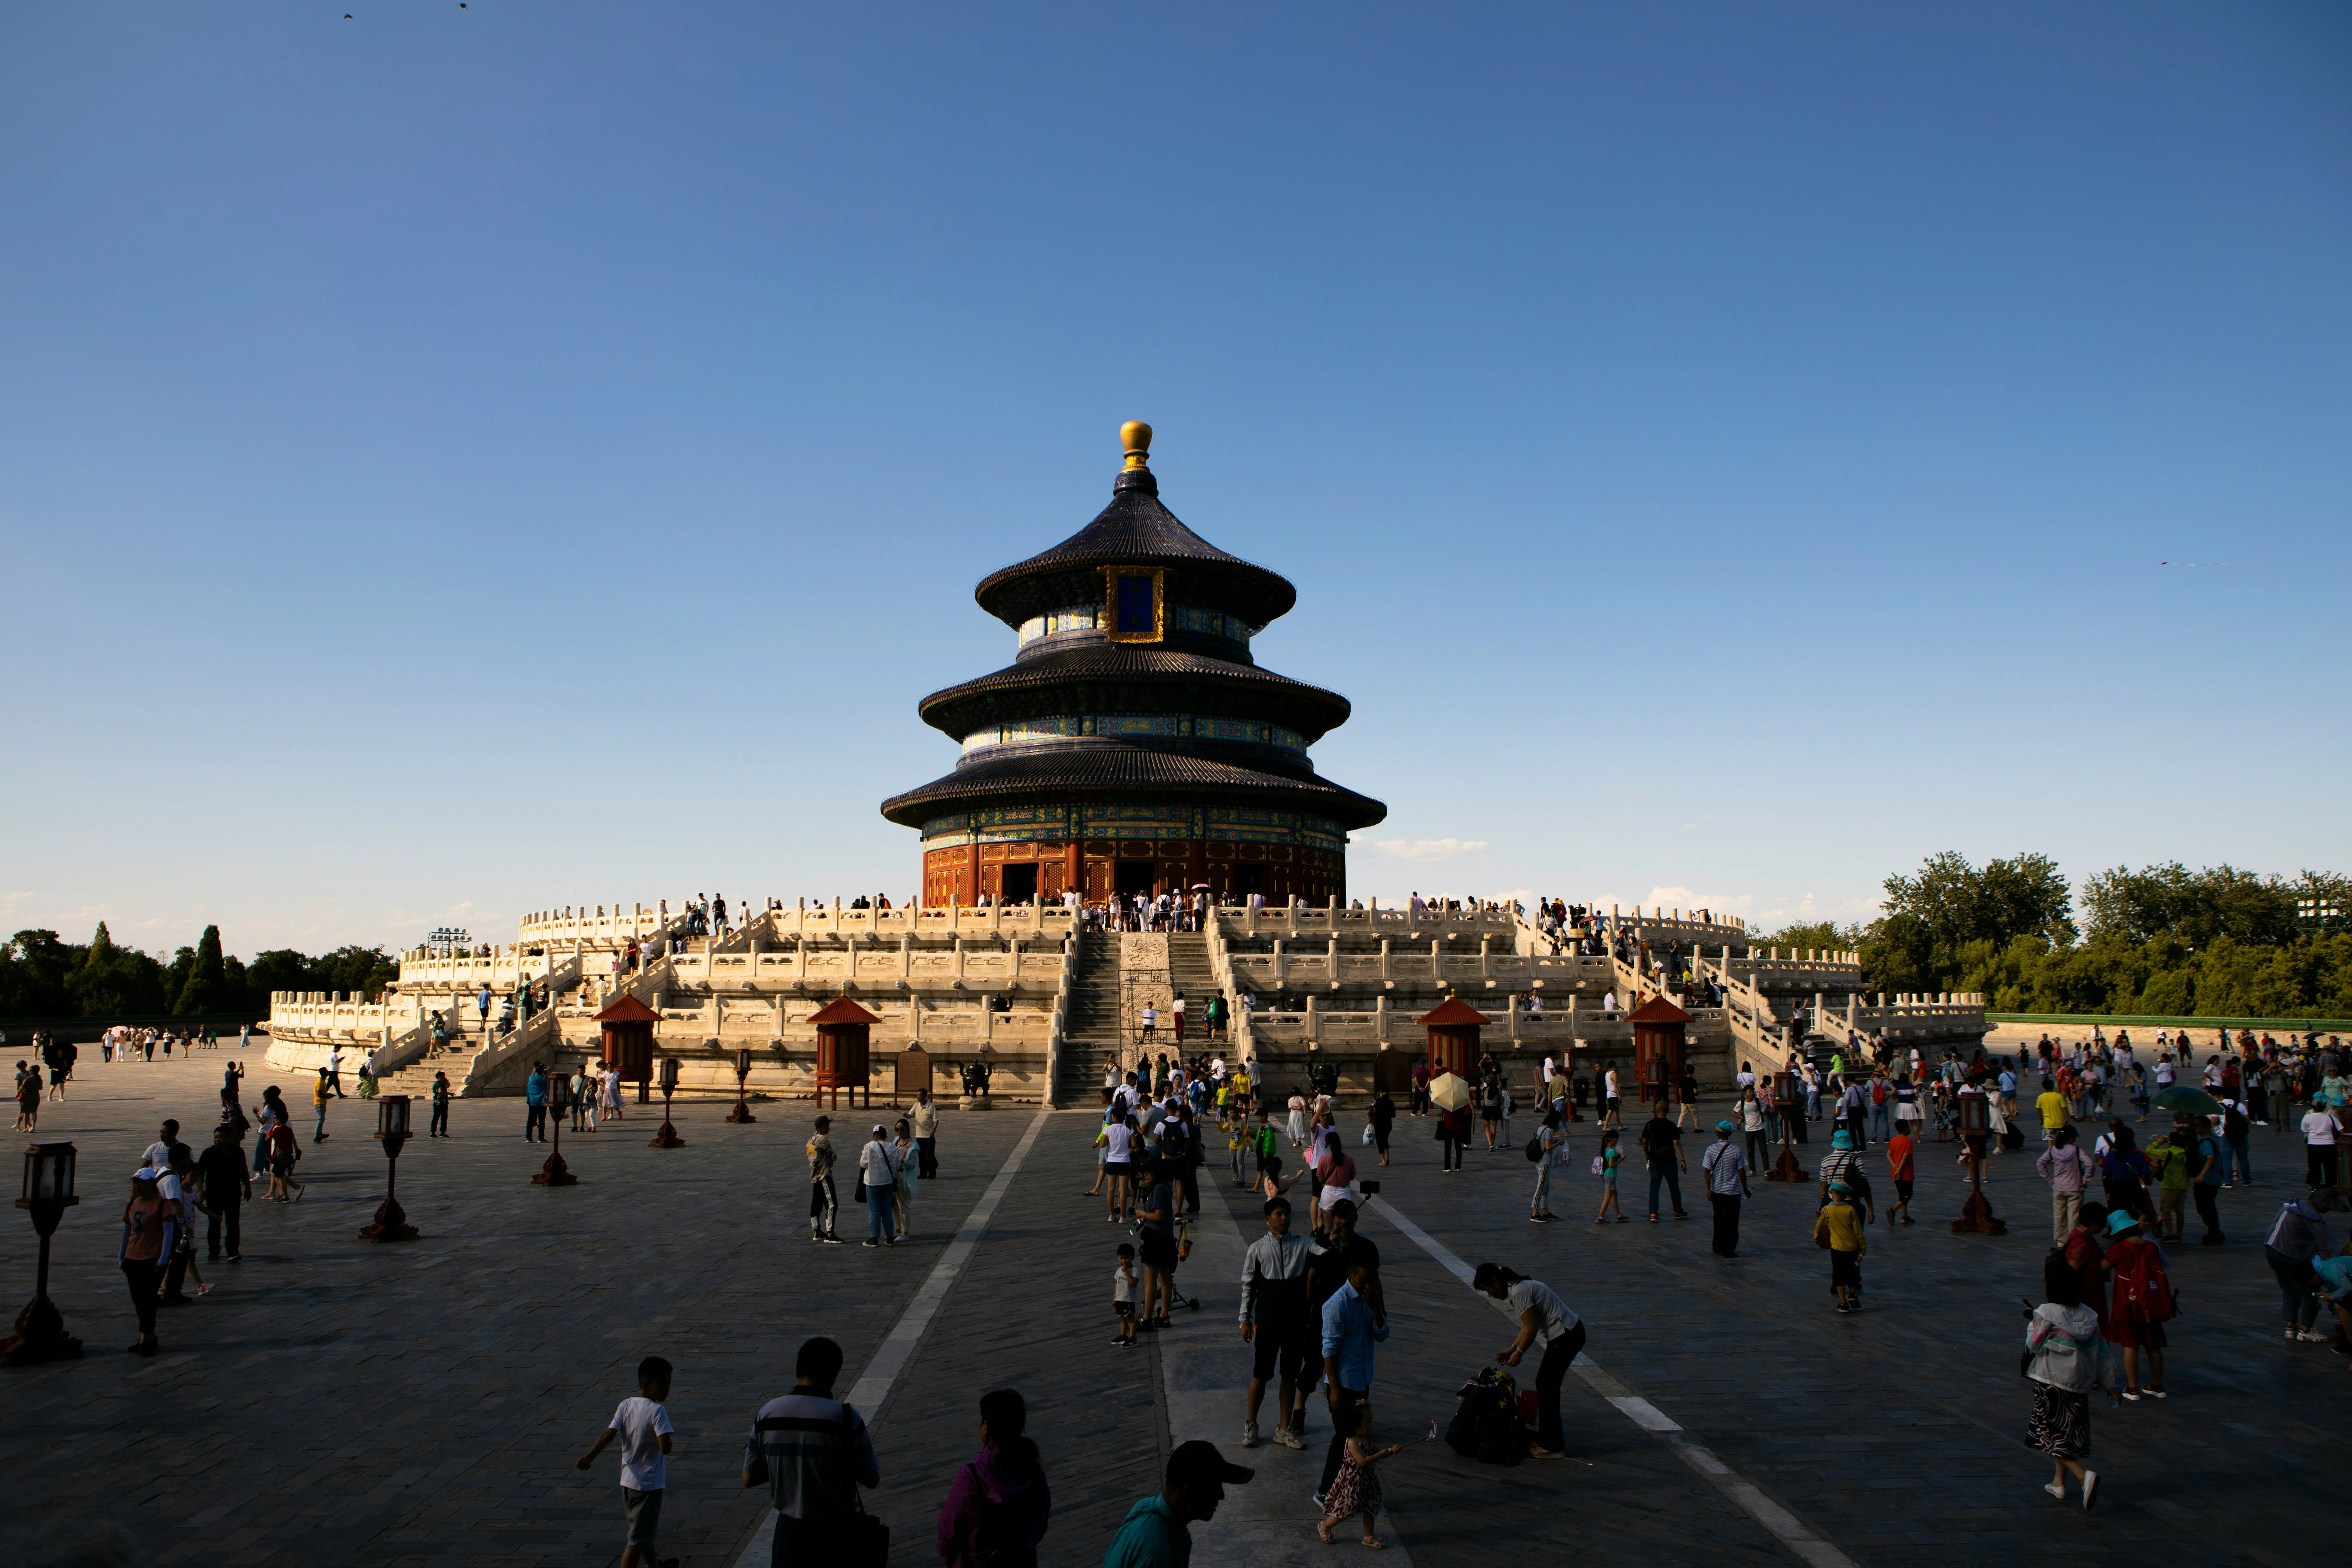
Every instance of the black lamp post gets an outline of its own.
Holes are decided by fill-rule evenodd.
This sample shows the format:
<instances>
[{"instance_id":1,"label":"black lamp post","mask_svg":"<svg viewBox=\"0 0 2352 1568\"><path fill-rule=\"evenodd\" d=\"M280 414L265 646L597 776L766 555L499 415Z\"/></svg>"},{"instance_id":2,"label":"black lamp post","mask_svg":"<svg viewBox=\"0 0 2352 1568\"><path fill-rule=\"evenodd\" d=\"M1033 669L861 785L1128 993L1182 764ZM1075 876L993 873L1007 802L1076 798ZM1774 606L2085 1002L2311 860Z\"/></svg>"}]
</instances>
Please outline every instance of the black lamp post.
<instances>
[{"instance_id":1,"label":"black lamp post","mask_svg":"<svg viewBox=\"0 0 2352 1568\"><path fill-rule=\"evenodd\" d=\"M570 1172L561 1154L561 1135L571 1101L569 1080L559 1069L549 1079L548 1103L554 1131L551 1152L541 1168L531 1179L534 1184L554 1187L577 1184L578 1178Z\"/></svg>"},{"instance_id":2,"label":"black lamp post","mask_svg":"<svg viewBox=\"0 0 2352 1568\"><path fill-rule=\"evenodd\" d=\"M1989 1101L1983 1093L1963 1093L1958 1097L1959 1128L1970 1170L1972 1189L1960 1217L1950 1223L1955 1233L2005 1234L2006 1223L1995 1215L1990 1203L1983 1194L1981 1182L1986 1143L1990 1125Z\"/></svg>"},{"instance_id":3,"label":"black lamp post","mask_svg":"<svg viewBox=\"0 0 2352 1568\"><path fill-rule=\"evenodd\" d=\"M379 1128L375 1136L383 1144L388 1159L387 1194L373 1223L359 1231L359 1238L381 1242L404 1241L417 1238L421 1233L406 1223L406 1217L396 1199L396 1173L398 1153L409 1136L410 1096L394 1095L379 1097Z\"/></svg>"},{"instance_id":4,"label":"black lamp post","mask_svg":"<svg viewBox=\"0 0 2352 1568\"><path fill-rule=\"evenodd\" d=\"M649 1142L649 1146L660 1148L674 1148L683 1146L685 1142L677 1132L670 1120L670 1100L679 1079L679 1068L677 1058L665 1056L660 1062L659 1079L664 1097L664 1120L656 1134Z\"/></svg>"},{"instance_id":5,"label":"black lamp post","mask_svg":"<svg viewBox=\"0 0 2352 1568\"><path fill-rule=\"evenodd\" d=\"M748 1046L737 1049L735 1053L735 1069L738 1079L739 1099L725 1121L735 1123L751 1123L757 1121L748 1105L745 1090L753 1054Z\"/></svg>"},{"instance_id":6,"label":"black lamp post","mask_svg":"<svg viewBox=\"0 0 2352 1568\"><path fill-rule=\"evenodd\" d=\"M0 1364L15 1366L49 1360L82 1358L82 1341L65 1332L61 1313L47 1292L52 1237L66 1208L79 1203L74 1193L76 1153L73 1142L37 1143L26 1150L23 1195L16 1205L29 1211L39 1238L36 1297L18 1316L16 1334L0 1345Z\"/></svg>"}]
</instances>

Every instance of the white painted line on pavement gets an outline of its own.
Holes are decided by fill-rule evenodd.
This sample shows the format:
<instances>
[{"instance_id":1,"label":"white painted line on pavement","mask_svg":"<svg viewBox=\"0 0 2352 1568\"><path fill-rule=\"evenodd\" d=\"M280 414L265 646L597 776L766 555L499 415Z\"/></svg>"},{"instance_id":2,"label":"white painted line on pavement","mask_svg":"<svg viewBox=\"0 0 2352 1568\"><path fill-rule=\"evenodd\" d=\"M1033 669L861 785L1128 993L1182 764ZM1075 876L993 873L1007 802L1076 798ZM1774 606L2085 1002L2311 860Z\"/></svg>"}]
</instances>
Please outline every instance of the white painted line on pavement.
<instances>
[{"instance_id":1,"label":"white painted line on pavement","mask_svg":"<svg viewBox=\"0 0 2352 1568\"><path fill-rule=\"evenodd\" d=\"M911 1357L937 1311L1053 1112L1041 1109L961 1226L896 1323L875 1352L844 1401L857 1410L870 1430L877 1427L892 1385ZM772 1508L763 1508L761 1526L736 1561L736 1568L760 1568L773 1555L774 1513Z\"/></svg>"},{"instance_id":2,"label":"white painted line on pavement","mask_svg":"<svg viewBox=\"0 0 2352 1568\"><path fill-rule=\"evenodd\" d=\"M1607 1401L1645 1430L1662 1433L1677 1433L1683 1430L1680 1425L1665 1415L1648 1400L1637 1395L1607 1395Z\"/></svg>"},{"instance_id":3,"label":"white painted line on pavement","mask_svg":"<svg viewBox=\"0 0 2352 1568\"><path fill-rule=\"evenodd\" d=\"M1708 1479L1811 1568L1859 1568L1853 1560L1719 1458L1711 1449L1689 1437L1684 1429L1646 1399L1625 1392L1622 1384L1586 1354L1580 1353L1571 1364L1581 1379L1643 1429L1660 1434L1685 1464ZM1364 1201L1466 1286L1475 1277L1475 1269L1397 1209L1382 1195ZM1507 1306L1481 1296L1507 1316Z\"/></svg>"}]
</instances>

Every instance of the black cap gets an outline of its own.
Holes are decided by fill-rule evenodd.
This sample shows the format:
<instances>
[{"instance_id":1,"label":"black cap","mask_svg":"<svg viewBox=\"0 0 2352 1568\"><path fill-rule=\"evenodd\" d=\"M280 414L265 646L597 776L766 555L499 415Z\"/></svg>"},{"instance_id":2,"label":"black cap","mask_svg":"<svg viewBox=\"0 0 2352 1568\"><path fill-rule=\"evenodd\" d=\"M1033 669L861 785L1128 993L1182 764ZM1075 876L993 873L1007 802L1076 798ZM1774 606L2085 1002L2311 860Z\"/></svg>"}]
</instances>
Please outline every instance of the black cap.
<instances>
[{"instance_id":1,"label":"black cap","mask_svg":"<svg viewBox=\"0 0 2352 1568\"><path fill-rule=\"evenodd\" d=\"M1171 1455L1166 1469L1166 1484L1172 1487L1211 1480L1230 1484L1247 1483L1254 1479L1255 1470L1226 1462L1214 1444L1198 1439L1180 1444Z\"/></svg>"}]
</instances>

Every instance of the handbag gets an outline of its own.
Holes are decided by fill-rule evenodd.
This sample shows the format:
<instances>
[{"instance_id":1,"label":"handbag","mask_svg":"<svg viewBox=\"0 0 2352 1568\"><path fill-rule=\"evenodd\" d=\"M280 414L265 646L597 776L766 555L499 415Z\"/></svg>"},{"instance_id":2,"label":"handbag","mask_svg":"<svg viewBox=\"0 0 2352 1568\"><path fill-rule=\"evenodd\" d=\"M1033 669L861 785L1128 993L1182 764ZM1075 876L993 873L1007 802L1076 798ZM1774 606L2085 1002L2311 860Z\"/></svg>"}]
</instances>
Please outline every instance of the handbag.
<instances>
[{"instance_id":1,"label":"handbag","mask_svg":"<svg viewBox=\"0 0 2352 1568\"><path fill-rule=\"evenodd\" d=\"M857 1509L847 1522L843 1555L844 1563L860 1568L881 1568L888 1563L890 1531L887 1523L866 1510L861 1496L853 1496Z\"/></svg>"}]
</instances>

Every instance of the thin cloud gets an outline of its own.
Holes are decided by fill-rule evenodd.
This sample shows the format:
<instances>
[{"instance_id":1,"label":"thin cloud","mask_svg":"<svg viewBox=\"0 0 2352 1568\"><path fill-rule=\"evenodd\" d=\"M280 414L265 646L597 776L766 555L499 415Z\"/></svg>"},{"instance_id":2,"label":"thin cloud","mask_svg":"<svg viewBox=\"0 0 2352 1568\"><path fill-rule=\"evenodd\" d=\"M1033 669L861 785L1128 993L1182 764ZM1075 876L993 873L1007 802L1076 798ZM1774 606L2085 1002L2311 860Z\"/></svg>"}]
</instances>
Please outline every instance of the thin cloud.
<instances>
[{"instance_id":1,"label":"thin cloud","mask_svg":"<svg viewBox=\"0 0 2352 1568\"><path fill-rule=\"evenodd\" d=\"M1487 841L1447 837L1437 839L1388 839L1372 841L1372 847L1396 858L1420 862L1442 862L1485 852L1489 847Z\"/></svg>"}]
</instances>

